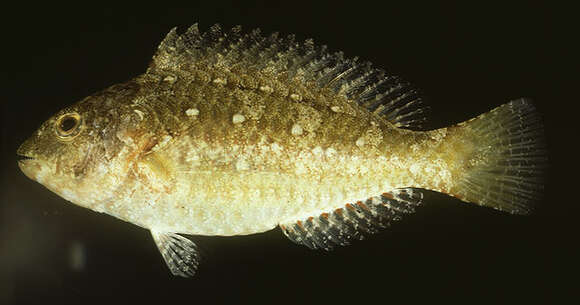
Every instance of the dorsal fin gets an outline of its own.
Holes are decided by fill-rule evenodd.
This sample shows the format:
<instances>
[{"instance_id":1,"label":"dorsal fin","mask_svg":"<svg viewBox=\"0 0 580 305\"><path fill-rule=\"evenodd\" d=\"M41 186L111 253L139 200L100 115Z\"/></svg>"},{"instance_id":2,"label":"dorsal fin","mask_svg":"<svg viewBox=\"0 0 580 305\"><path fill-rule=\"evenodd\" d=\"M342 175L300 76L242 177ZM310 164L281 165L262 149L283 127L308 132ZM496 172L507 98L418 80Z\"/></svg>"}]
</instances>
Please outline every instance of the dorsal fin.
<instances>
[{"instance_id":1,"label":"dorsal fin","mask_svg":"<svg viewBox=\"0 0 580 305\"><path fill-rule=\"evenodd\" d=\"M420 205L423 195L416 189L407 188L405 189L397 189L379 196L369 198L365 202L360 201L353 204L346 204L344 208L339 208L333 211L326 212L319 215L287 224L280 224L280 227L286 236L295 243L304 245L312 249L319 249L330 250L337 245L349 245L351 240L363 239L365 233L375 233L380 229L388 226L392 222L400 219L402 215L414 212L416 206Z\"/></svg>"},{"instance_id":2,"label":"dorsal fin","mask_svg":"<svg viewBox=\"0 0 580 305\"><path fill-rule=\"evenodd\" d=\"M329 53L326 46L316 46L311 39L297 43L293 34L281 39L277 33L263 37L258 29L245 34L241 34L241 27L237 26L225 33L217 23L204 33L200 33L196 23L181 35L177 34L176 28L172 29L161 43L147 71L148 73L171 70L177 71L192 70L197 68L210 69L214 67L226 68L231 71L238 69L249 71L269 71L271 75L297 78L305 82L312 82L322 88L328 88L375 113L383 116L397 127L416 129L425 121L425 108L417 91L398 77L386 74L383 70L375 68L368 62L361 62L356 58L345 58L342 52Z\"/></svg>"}]
</instances>

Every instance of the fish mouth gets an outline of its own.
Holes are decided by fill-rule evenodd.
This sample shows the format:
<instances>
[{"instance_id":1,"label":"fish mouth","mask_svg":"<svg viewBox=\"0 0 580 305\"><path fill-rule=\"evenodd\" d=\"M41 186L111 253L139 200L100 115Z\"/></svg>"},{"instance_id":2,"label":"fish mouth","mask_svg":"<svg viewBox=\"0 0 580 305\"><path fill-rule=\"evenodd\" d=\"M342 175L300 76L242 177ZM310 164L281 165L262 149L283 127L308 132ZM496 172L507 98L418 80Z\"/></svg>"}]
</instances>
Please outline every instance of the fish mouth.
<instances>
[{"instance_id":1,"label":"fish mouth","mask_svg":"<svg viewBox=\"0 0 580 305\"><path fill-rule=\"evenodd\" d=\"M20 162L28 160L33 160L36 158L29 156L25 155L17 154L17 161Z\"/></svg>"},{"instance_id":2,"label":"fish mouth","mask_svg":"<svg viewBox=\"0 0 580 305\"><path fill-rule=\"evenodd\" d=\"M33 180L35 180L36 175L40 170L41 169L37 159L33 157L26 155L21 154L17 154L17 162L18 166L20 169L24 174L24 175Z\"/></svg>"}]
</instances>

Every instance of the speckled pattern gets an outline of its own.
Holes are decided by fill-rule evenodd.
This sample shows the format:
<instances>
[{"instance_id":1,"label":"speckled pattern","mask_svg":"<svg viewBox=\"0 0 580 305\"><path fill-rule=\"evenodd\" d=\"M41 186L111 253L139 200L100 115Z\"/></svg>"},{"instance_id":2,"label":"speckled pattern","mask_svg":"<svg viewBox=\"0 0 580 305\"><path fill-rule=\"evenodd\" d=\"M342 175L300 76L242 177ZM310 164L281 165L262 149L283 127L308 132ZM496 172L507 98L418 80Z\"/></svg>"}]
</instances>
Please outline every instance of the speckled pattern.
<instances>
[{"instance_id":1,"label":"speckled pattern","mask_svg":"<svg viewBox=\"0 0 580 305\"><path fill-rule=\"evenodd\" d=\"M125 83L112 86L62 110L43 124L36 133L21 146L18 153L29 158L19 162L24 174L75 204L112 215L156 232L158 241L180 241L163 236L163 232L211 235L238 235L262 232L284 224L331 212L347 203L359 202L399 188L422 188L443 192L465 200L516 213L527 213L527 201L534 196L540 173L536 164L542 163L541 132L531 106L525 101L513 102L465 123L432 131L415 131L423 119L423 109L415 91L401 80L356 60L343 58L341 53L331 53L309 41L297 44L292 37L278 38L276 34L264 38L257 30L243 36L238 27L224 34L218 26L201 35L195 25L182 35L177 35L174 28L163 41L146 72ZM64 130L60 122L70 116L79 119L73 130ZM173 245L157 245L162 249L173 249Z\"/></svg>"}]
</instances>

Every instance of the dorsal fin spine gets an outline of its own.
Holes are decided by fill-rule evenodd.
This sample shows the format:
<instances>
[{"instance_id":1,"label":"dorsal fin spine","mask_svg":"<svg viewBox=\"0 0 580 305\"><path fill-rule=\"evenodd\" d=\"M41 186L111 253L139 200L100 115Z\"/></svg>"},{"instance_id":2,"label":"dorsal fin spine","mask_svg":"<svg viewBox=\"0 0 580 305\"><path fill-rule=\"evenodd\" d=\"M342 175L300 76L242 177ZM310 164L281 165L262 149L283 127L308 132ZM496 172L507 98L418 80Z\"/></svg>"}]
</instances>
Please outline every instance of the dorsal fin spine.
<instances>
[{"instance_id":1,"label":"dorsal fin spine","mask_svg":"<svg viewBox=\"0 0 580 305\"><path fill-rule=\"evenodd\" d=\"M361 61L356 58L345 58L342 52L328 52L326 46L316 46L311 38L303 42L297 42L293 34L280 39L276 33L269 36L262 36L260 30L254 30L247 34L241 34L241 27L237 26L225 32L217 23L204 33L200 33L198 25L194 23L183 35L178 35L174 27L161 43L147 72L152 74L158 69L162 74L172 69L179 73L188 73L188 70L209 70L213 67L219 68L223 71L242 71L247 70L247 74L264 71L275 78L281 76L281 82L291 78L314 84L320 88L331 89L338 97L342 96L352 103L356 103L374 113L382 116L396 126L407 128L418 128L417 124L422 121L424 112L415 110L422 107L416 91L397 77L386 74L383 70L373 68L369 62Z\"/></svg>"}]
</instances>

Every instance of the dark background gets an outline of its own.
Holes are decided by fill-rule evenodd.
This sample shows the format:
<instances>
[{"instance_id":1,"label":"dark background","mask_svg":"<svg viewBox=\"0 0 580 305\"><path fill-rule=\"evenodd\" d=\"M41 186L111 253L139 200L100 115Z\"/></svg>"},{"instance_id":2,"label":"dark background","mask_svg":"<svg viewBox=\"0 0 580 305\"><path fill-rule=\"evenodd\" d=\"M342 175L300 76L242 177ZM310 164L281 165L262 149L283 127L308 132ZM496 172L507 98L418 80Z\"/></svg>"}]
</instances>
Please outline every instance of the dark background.
<instances>
[{"instance_id":1,"label":"dark background","mask_svg":"<svg viewBox=\"0 0 580 305\"><path fill-rule=\"evenodd\" d=\"M0 304L133 303L163 302L214 303L341 303L488 302L566 301L566 292L576 285L577 259L575 213L570 209L578 203L572 186L567 185L567 174L573 173L576 122L565 113L576 114L577 97L565 96L564 91L578 86L578 68L571 60L579 54L571 51L579 28L566 7L544 7L540 5L472 4L468 5L382 4L362 1L336 2L245 2L209 1L188 7L171 7L172 1L106 7L99 3L74 7L37 6L29 3L2 8L1 168L0 215ZM204 259L197 275L192 280L171 277L147 230L70 204L27 178L17 168L15 154L18 145L54 112L96 91L142 73L158 44L173 25L183 29L197 21L203 31L216 22L227 28L239 24L247 30L259 27L266 33L296 34L299 39L313 38L333 50L343 50L347 56L358 56L405 78L422 90L432 108L432 127L441 127L471 118L518 97L531 97L544 119L551 160L544 197L531 217L519 217L463 203L439 194L427 193L427 205L386 231L330 253L318 252L293 244L277 229L266 233L242 237L192 237L202 249Z\"/></svg>"}]
</instances>

